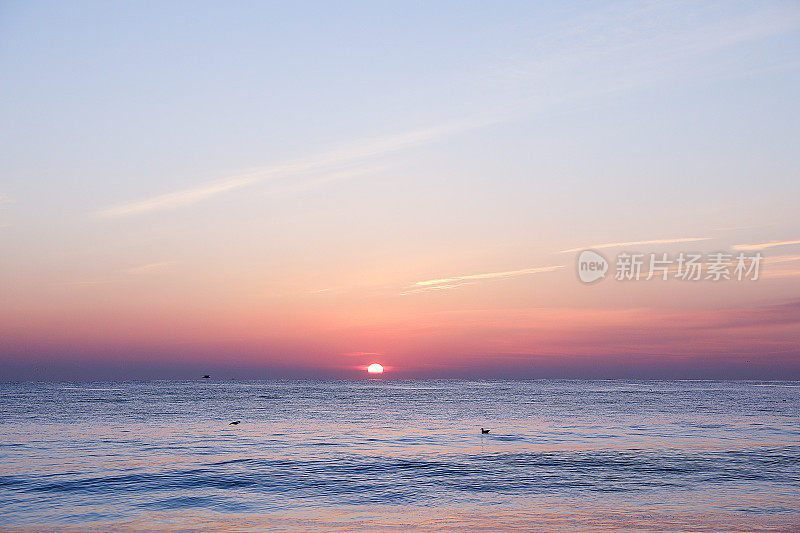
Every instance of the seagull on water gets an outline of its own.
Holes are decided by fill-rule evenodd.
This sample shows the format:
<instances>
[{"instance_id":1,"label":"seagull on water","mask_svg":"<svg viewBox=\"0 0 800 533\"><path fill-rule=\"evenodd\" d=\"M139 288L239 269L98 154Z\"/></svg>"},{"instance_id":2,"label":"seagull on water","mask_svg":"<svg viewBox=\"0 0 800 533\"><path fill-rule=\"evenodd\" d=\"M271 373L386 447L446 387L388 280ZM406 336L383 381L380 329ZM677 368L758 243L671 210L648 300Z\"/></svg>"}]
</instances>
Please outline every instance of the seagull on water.
<instances>
[{"instance_id":1,"label":"seagull on water","mask_svg":"<svg viewBox=\"0 0 800 533\"><path fill-rule=\"evenodd\" d=\"M236 420L238 421L233 421L228 425L237 425L242 421Z\"/></svg>"},{"instance_id":2,"label":"seagull on water","mask_svg":"<svg viewBox=\"0 0 800 533\"><path fill-rule=\"evenodd\" d=\"M488 429L481 428L481 434L487 434L491 431Z\"/></svg>"}]
</instances>

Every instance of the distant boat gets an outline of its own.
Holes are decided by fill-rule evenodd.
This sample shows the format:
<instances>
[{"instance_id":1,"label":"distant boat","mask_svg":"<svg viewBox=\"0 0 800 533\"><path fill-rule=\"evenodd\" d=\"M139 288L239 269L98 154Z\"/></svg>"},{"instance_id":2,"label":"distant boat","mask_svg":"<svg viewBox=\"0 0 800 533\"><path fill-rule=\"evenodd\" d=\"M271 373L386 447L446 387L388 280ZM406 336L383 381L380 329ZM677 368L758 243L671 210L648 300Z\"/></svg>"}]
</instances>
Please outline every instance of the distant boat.
<instances>
[{"instance_id":1,"label":"distant boat","mask_svg":"<svg viewBox=\"0 0 800 533\"><path fill-rule=\"evenodd\" d=\"M203 375L203 379L208 379L212 376L208 375Z\"/></svg>"},{"instance_id":2,"label":"distant boat","mask_svg":"<svg viewBox=\"0 0 800 533\"><path fill-rule=\"evenodd\" d=\"M242 421L233 421L228 425L237 425Z\"/></svg>"}]
</instances>

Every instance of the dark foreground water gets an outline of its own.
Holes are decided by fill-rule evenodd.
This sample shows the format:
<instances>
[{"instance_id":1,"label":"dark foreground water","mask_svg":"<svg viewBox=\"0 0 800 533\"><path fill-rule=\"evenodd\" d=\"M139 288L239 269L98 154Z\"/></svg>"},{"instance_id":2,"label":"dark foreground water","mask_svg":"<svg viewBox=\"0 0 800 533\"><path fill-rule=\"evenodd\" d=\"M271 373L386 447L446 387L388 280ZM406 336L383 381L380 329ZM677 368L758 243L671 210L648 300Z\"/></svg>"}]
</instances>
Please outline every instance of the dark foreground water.
<instances>
[{"instance_id":1,"label":"dark foreground water","mask_svg":"<svg viewBox=\"0 0 800 533\"><path fill-rule=\"evenodd\" d=\"M340 531L784 531L800 531L800 382L464 381L378 381L25 383L0 385L0 531ZM491 428L490 435L480 436L480 426Z\"/></svg>"}]
</instances>

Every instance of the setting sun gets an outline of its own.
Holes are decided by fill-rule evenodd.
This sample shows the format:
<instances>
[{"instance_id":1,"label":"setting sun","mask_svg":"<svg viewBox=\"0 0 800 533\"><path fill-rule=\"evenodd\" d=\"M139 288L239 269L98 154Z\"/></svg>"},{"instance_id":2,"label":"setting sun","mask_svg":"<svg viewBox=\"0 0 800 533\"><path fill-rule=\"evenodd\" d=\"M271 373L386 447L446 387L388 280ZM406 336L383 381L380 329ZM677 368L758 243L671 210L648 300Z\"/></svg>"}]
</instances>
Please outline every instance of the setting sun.
<instances>
[{"instance_id":1,"label":"setting sun","mask_svg":"<svg viewBox=\"0 0 800 533\"><path fill-rule=\"evenodd\" d=\"M381 374L385 371L382 365L377 363L371 363L367 368L367 372L373 374Z\"/></svg>"}]
</instances>

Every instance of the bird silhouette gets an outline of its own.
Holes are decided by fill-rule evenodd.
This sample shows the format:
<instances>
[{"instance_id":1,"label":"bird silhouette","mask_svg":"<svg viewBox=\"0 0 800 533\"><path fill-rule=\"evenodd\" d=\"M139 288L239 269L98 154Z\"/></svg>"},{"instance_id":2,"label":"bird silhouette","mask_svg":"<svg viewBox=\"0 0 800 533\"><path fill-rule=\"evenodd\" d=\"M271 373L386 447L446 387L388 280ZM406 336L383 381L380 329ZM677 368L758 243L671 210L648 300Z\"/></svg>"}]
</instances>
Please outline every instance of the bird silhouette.
<instances>
[{"instance_id":1,"label":"bird silhouette","mask_svg":"<svg viewBox=\"0 0 800 533\"><path fill-rule=\"evenodd\" d=\"M229 425L237 425L242 421L238 421L239 420L235 421L231 421Z\"/></svg>"},{"instance_id":2,"label":"bird silhouette","mask_svg":"<svg viewBox=\"0 0 800 533\"><path fill-rule=\"evenodd\" d=\"M481 434L487 434L491 431L488 429L481 428Z\"/></svg>"}]
</instances>

